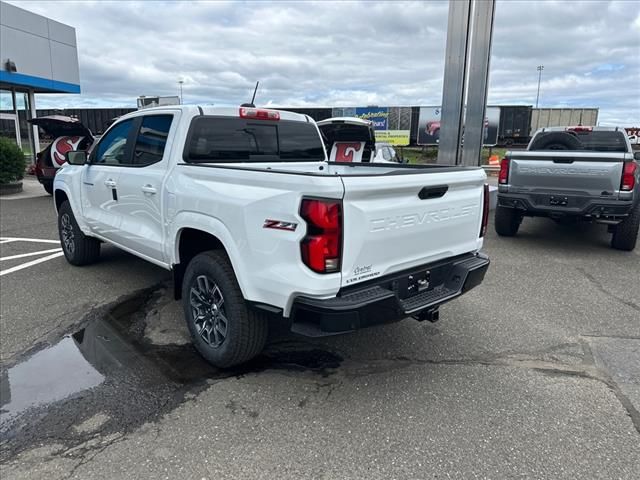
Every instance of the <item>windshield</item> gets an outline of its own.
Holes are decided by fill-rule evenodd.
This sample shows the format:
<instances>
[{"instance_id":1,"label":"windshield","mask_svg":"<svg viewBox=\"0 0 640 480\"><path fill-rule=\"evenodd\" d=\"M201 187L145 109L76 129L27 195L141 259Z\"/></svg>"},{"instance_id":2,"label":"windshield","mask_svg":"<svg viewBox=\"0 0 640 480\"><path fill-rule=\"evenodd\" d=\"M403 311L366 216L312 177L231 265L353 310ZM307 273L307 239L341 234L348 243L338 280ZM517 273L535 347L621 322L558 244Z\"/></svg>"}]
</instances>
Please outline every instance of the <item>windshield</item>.
<instances>
[{"instance_id":1,"label":"windshield","mask_svg":"<svg viewBox=\"0 0 640 480\"><path fill-rule=\"evenodd\" d=\"M325 161L325 156L320 136L314 123L291 121L266 121L224 117L208 117L204 116L193 119L184 160L192 163L215 162L317 161Z\"/></svg>"}]
</instances>

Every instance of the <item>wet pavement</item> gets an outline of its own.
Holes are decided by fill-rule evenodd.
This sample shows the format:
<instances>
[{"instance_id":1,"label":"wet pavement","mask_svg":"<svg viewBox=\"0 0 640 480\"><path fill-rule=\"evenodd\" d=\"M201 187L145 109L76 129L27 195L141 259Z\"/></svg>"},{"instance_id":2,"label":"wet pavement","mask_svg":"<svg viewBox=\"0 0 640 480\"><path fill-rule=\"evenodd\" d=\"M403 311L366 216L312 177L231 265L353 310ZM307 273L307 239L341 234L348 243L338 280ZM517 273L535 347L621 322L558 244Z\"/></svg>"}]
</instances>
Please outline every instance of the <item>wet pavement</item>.
<instances>
[{"instance_id":1,"label":"wet pavement","mask_svg":"<svg viewBox=\"0 0 640 480\"><path fill-rule=\"evenodd\" d=\"M240 369L221 371L208 366L191 347L178 302L173 302L165 272L114 249L106 248L101 262L89 268L70 268L59 258L0 277L0 475L2 479L225 478L637 478L640 455L640 251L625 253L610 250L604 229L589 225L571 229L540 220L526 220L518 238L502 239L490 232L485 247L493 262L483 285L443 308L440 323L409 321L324 339L305 339L275 327L265 353ZM11 202L12 213L31 219L23 226L2 214L0 236L55 239L55 225L48 217L40 198ZM6 256L31 252L30 247L8 244Z\"/></svg>"},{"instance_id":2,"label":"wet pavement","mask_svg":"<svg viewBox=\"0 0 640 480\"><path fill-rule=\"evenodd\" d=\"M15 365L0 369L0 462L51 439L64 443L66 448L76 447L92 437L93 429L77 428L99 415L102 420L99 426L101 435L131 431L150 421L154 421L183 402L186 394L196 394L213 382L268 370L311 371L325 378L340 365L342 358L335 354L288 341L271 343L264 353L247 364L232 369L220 370L209 365L191 346L186 329L176 328L173 333L157 325L162 308L169 308L174 319L178 313L170 299L173 295L165 286L139 293L107 310L103 317L92 319L86 326L56 343L32 354Z\"/></svg>"}]
</instances>

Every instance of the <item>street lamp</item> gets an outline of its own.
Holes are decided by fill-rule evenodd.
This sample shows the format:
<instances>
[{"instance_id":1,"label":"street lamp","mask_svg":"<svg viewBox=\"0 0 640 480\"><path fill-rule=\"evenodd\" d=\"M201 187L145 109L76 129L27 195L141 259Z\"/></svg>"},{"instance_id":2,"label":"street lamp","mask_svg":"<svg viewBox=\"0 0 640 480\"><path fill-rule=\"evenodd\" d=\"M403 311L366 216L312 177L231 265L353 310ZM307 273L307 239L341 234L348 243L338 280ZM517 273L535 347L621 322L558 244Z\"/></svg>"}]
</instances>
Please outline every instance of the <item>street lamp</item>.
<instances>
[{"instance_id":1,"label":"street lamp","mask_svg":"<svg viewBox=\"0 0 640 480\"><path fill-rule=\"evenodd\" d=\"M178 82L180 90L180 104L183 104L183 88L184 80L182 79L181 78Z\"/></svg>"},{"instance_id":2,"label":"street lamp","mask_svg":"<svg viewBox=\"0 0 640 480\"><path fill-rule=\"evenodd\" d=\"M539 97L540 89L541 78L542 72L544 68L544 65L539 65L538 67L537 65L537 70L539 73L538 83L536 101L536 108L538 108Z\"/></svg>"}]
</instances>

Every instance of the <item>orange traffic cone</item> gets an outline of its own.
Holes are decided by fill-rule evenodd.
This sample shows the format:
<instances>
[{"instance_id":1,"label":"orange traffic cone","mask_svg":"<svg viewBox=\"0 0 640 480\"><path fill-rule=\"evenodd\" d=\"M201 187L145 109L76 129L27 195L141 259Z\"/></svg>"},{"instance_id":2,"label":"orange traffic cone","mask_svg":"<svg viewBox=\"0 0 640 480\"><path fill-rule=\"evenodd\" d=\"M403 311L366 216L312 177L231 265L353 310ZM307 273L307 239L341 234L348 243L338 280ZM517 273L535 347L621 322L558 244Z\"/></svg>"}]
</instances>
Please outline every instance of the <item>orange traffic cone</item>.
<instances>
[{"instance_id":1,"label":"orange traffic cone","mask_svg":"<svg viewBox=\"0 0 640 480\"><path fill-rule=\"evenodd\" d=\"M497 155L492 155L489 159L489 165L499 165L500 163L499 156Z\"/></svg>"}]
</instances>

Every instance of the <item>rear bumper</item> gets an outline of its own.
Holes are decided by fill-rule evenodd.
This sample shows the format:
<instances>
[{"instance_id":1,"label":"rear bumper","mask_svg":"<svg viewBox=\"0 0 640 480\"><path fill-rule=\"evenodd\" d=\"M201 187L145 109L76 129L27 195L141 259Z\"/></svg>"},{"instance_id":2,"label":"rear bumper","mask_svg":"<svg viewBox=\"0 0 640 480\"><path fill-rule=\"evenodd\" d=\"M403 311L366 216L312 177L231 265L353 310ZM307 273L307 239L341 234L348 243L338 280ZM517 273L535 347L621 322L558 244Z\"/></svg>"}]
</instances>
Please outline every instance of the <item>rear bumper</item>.
<instances>
[{"instance_id":1,"label":"rear bumper","mask_svg":"<svg viewBox=\"0 0 640 480\"><path fill-rule=\"evenodd\" d=\"M625 200L609 200L598 197L558 194L534 194L498 193L498 206L518 209L527 215L556 217L563 216L578 216L592 218L624 218L632 208L634 203L633 199ZM566 203L566 205L551 205L552 201Z\"/></svg>"},{"instance_id":2,"label":"rear bumper","mask_svg":"<svg viewBox=\"0 0 640 480\"><path fill-rule=\"evenodd\" d=\"M437 318L437 310L439 306L463 294L481 283L490 263L486 255L480 253L464 255L384 277L365 284L342 289L335 298L321 300L307 297L298 297L294 302L292 312L292 331L308 336L323 336L336 334L376 325L394 322L413 315L422 315L428 318ZM408 282L414 278L429 278L429 285L424 290L409 296Z\"/></svg>"}]
</instances>

